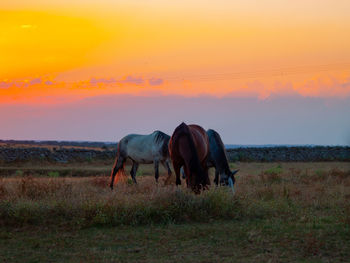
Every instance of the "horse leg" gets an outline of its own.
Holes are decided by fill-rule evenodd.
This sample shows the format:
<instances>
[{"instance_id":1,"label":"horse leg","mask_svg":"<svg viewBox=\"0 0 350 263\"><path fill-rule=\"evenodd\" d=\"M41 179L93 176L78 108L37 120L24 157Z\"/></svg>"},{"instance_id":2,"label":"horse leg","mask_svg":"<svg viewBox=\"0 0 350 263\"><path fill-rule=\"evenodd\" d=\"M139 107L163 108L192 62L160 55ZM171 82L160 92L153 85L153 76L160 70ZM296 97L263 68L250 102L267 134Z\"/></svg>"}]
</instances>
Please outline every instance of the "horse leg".
<instances>
[{"instance_id":1,"label":"horse leg","mask_svg":"<svg viewBox=\"0 0 350 263\"><path fill-rule=\"evenodd\" d=\"M186 179L185 170L184 172L184 167L182 166L180 170L180 171L182 175L182 179Z\"/></svg>"},{"instance_id":2,"label":"horse leg","mask_svg":"<svg viewBox=\"0 0 350 263\"><path fill-rule=\"evenodd\" d=\"M176 185L181 185L180 175L180 171L181 165L176 163L173 163L174 170L176 175Z\"/></svg>"},{"instance_id":3,"label":"horse leg","mask_svg":"<svg viewBox=\"0 0 350 263\"><path fill-rule=\"evenodd\" d=\"M219 178L219 173L217 169L215 167L215 177L214 181L216 185L217 186L218 186Z\"/></svg>"},{"instance_id":4,"label":"horse leg","mask_svg":"<svg viewBox=\"0 0 350 263\"><path fill-rule=\"evenodd\" d=\"M203 190L208 189L208 185L210 185L210 181L208 171L207 161L206 160L202 162L202 166L204 173L204 178L202 178L202 182L201 183Z\"/></svg>"},{"instance_id":5,"label":"horse leg","mask_svg":"<svg viewBox=\"0 0 350 263\"><path fill-rule=\"evenodd\" d=\"M110 187L113 191L113 187L115 176L118 172L123 166L125 161L125 158L119 155L118 157L117 155L117 158L115 162L115 164L113 168L111 178Z\"/></svg>"},{"instance_id":6,"label":"horse leg","mask_svg":"<svg viewBox=\"0 0 350 263\"><path fill-rule=\"evenodd\" d=\"M182 180L183 178L186 182L186 186L189 187L188 177L187 179L184 166L182 166L180 170L180 172L182 175ZM189 175L189 172L188 173Z\"/></svg>"},{"instance_id":7,"label":"horse leg","mask_svg":"<svg viewBox=\"0 0 350 263\"><path fill-rule=\"evenodd\" d=\"M171 172L169 161L166 161L162 162L162 163L164 167L165 168L166 168L169 178L172 174L172 170Z\"/></svg>"},{"instance_id":8,"label":"horse leg","mask_svg":"<svg viewBox=\"0 0 350 263\"><path fill-rule=\"evenodd\" d=\"M155 179L158 184L159 172L159 162L160 161L156 160L154 162L155 175Z\"/></svg>"},{"instance_id":9,"label":"horse leg","mask_svg":"<svg viewBox=\"0 0 350 263\"><path fill-rule=\"evenodd\" d=\"M205 177L205 183L204 181L205 185L205 189L208 189L208 187L211 183L209 177L209 171L208 173L209 168L206 166L204 167Z\"/></svg>"},{"instance_id":10,"label":"horse leg","mask_svg":"<svg viewBox=\"0 0 350 263\"><path fill-rule=\"evenodd\" d=\"M161 161L161 163L166 170L167 170L168 176L165 180L165 184L169 184L168 183L171 177L172 173L171 169L170 168L169 162L167 161Z\"/></svg>"},{"instance_id":11,"label":"horse leg","mask_svg":"<svg viewBox=\"0 0 350 263\"><path fill-rule=\"evenodd\" d=\"M136 177L137 170L139 165L139 163L138 163L134 161L133 160L132 167L132 168L130 172L132 179L135 184L137 184Z\"/></svg>"}]
</instances>

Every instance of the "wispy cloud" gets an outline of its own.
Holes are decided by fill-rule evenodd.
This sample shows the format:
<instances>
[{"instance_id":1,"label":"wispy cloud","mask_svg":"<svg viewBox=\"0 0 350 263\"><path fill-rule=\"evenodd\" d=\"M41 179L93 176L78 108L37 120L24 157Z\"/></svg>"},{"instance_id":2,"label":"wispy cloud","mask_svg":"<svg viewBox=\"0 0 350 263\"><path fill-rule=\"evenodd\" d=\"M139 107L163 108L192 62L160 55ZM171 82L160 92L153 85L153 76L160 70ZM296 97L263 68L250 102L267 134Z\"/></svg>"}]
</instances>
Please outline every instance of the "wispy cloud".
<instances>
[{"instance_id":1,"label":"wispy cloud","mask_svg":"<svg viewBox=\"0 0 350 263\"><path fill-rule=\"evenodd\" d=\"M101 84L109 84L116 83L116 80L113 78L108 79L104 78L91 78L90 80L90 84L94 85Z\"/></svg>"},{"instance_id":2,"label":"wispy cloud","mask_svg":"<svg viewBox=\"0 0 350 263\"><path fill-rule=\"evenodd\" d=\"M338 79L334 77L321 77L323 78L310 79L302 83L297 84L290 81L286 81L284 82L280 81L270 82L269 83L257 80L249 82L245 85L243 89L236 90L228 95L254 95L261 99L265 99L274 96L292 96L315 97L339 97L350 96L350 82L349 78L343 79Z\"/></svg>"},{"instance_id":3,"label":"wispy cloud","mask_svg":"<svg viewBox=\"0 0 350 263\"><path fill-rule=\"evenodd\" d=\"M51 80L43 80L43 79L39 77L37 78L30 79L14 80L10 80L0 81L0 88L4 88L3 89L14 87L17 88L35 86L40 86L43 84L48 86L56 84L55 83L55 82Z\"/></svg>"},{"instance_id":4,"label":"wispy cloud","mask_svg":"<svg viewBox=\"0 0 350 263\"><path fill-rule=\"evenodd\" d=\"M33 29L37 28L37 25L27 24L24 24L20 25L20 28L25 29Z\"/></svg>"},{"instance_id":5,"label":"wispy cloud","mask_svg":"<svg viewBox=\"0 0 350 263\"><path fill-rule=\"evenodd\" d=\"M148 80L148 83L152 86L158 86L163 84L164 80L160 78L152 78Z\"/></svg>"},{"instance_id":6,"label":"wispy cloud","mask_svg":"<svg viewBox=\"0 0 350 263\"><path fill-rule=\"evenodd\" d=\"M42 82L41 78L35 78L31 80L30 80L29 84L32 85L41 84Z\"/></svg>"},{"instance_id":7,"label":"wispy cloud","mask_svg":"<svg viewBox=\"0 0 350 263\"><path fill-rule=\"evenodd\" d=\"M14 84L12 82L0 81L0 88L5 89L9 88Z\"/></svg>"},{"instance_id":8,"label":"wispy cloud","mask_svg":"<svg viewBox=\"0 0 350 263\"><path fill-rule=\"evenodd\" d=\"M127 84L132 84L139 85L144 84L144 79L141 77L134 77L129 75L128 77L127 75L127 77L123 79L118 81L118 83Z\"/></svg>"}]
</instances>

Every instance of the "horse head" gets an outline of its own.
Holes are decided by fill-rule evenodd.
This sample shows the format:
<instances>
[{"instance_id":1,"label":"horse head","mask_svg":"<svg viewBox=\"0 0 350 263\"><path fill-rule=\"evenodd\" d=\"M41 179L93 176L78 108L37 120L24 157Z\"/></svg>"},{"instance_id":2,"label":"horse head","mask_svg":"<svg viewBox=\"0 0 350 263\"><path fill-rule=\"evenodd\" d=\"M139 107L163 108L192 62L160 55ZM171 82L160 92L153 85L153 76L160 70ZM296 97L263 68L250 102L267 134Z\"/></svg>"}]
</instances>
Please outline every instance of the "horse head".
<instances>
[{"instance_id":1,"label":"horse head","mask_svg":"<svg viewBox=\"0 0 350 263\"><path fill-rule=\"evenodd\" d=\"M232 171L228 170L229 171L222 174L220 174L220 185L229 186L233 187L233 186L235 183L235 176L234 176L239 170Z\"/></svg>"}]
</instances>

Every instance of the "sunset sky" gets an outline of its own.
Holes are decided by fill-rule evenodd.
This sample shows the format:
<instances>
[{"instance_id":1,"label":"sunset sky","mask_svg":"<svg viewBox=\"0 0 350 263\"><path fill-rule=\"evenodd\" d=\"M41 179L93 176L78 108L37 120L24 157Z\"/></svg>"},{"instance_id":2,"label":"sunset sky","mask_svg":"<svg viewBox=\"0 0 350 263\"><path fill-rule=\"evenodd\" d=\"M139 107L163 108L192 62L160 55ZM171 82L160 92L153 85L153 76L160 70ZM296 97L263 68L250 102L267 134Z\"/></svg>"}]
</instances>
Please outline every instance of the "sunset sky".
<instances>
[{"instance_id":1,"label":"sunset sky","mask_svg":"<svg viewBox=\"0 0 350 263\"><path fill-rule=\"evenodd\" d=\"M2 123L0 127L0 139L75 140L90 140L113 141L118 140L127 133L147 133L159 128L170 134L181 121L200 124L205 128L214 128L222 134L225 143L248 144L350 144L350 0L313 0L295 1L273 0L218 0L214 1L184 0L173 1L155 0L13 0L0 2L0 116Z\"/></svg>"}]
</instances>

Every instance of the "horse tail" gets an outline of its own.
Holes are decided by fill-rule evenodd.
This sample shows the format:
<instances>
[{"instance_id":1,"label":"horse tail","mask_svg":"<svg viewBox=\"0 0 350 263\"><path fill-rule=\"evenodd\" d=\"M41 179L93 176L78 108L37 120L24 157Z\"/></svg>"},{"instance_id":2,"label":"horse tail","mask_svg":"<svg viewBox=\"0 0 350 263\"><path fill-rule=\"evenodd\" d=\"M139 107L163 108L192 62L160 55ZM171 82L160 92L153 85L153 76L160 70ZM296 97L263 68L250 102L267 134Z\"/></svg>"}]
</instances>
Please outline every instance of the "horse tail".
<instances>
[{"instance_id":1,"label":"horse tail","mask_svg":"<svg viewBox=\"0 0 350 263\"><path fill-rule=\"evenodd\" d=\"M204 171L201 165L195 145L193 137L189 127L183 122L176 128L173 135L172 140L177 141L179 138L183 136L187 136L189 145L189 147L192 153L191 157L192 157L189 161L189 168L191 172L197 173L200 178L196 178L197 180L197 185L201 184L204 186L205 184ZM174 151L176 147L172 147L172 151Z\"/></svg>"},{"instance_id":2,"label":"horse tail","mask_svg":"<svg viewBox=\"0 0 350 263\"><path fill-rule=\"evenodd\" d=\"M119 141L117 148L117 153L114 165L112 170L111 177L111 187L113 187L114 182L117 183L122 177L126 176L125 169L125 161L123 157L121 155L120 149L120 145L121 143Z\"/></svg>"},{"instance_id":3,"label":"horse tail","mask_svg":"<svg viewBox=\"0 0 350 263\"><path fill-rule=\"evenodd\" d=\"M114 183L118 183L120 180L121 179L126 177L127 176L124 167L125 169L125 163L123 163L121 167L119 167L121 168L117 170L119 171L115 173L114 175L115 179L114 177ZM113 172L115 168L114 166L113 170ZM112 173L112 177L113 179L113 175Z\"/></svg>"}]
</instances>

